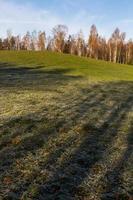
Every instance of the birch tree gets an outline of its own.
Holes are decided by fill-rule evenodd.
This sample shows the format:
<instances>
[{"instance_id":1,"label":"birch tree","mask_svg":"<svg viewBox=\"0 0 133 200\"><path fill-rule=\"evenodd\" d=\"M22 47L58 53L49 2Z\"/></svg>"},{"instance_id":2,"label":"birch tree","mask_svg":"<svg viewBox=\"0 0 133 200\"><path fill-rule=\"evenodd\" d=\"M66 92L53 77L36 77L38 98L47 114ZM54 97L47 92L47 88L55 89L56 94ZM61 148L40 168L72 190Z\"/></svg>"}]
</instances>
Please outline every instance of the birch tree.
<instances>
[{"instance_id":1,"label":"birch tree","mask_svg":"<svg viewBox=\"0 0 133 200\"><path fill-rule=\"evenodd\" d=\"M65 39L68 32L68 28L64 25L56 25L58 26L54 27L52 33L53 31L54 41L54 47L55 51L59 52L63 52L65 44Z\"/></svg>"}]
</instances>

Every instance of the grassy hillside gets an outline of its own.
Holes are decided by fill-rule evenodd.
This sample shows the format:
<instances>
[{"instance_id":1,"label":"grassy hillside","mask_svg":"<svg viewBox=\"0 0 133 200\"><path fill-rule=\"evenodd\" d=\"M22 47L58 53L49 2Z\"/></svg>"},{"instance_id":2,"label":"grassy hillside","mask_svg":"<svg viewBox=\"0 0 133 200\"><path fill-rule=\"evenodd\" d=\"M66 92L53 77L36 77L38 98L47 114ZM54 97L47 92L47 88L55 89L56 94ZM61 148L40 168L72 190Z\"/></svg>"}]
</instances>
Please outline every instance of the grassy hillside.
<instances>
[{"instance_id":1,"label":"grassy hillside","mask_svg":"<svg viewBox=\"0 0 133 200\"><path fill-rule=\"evenodd\" d=\"M133 190L132 174L133 158L132 150L133 140L133 66L115 64L106 62L55 53L43 52L13 52L1 51L0 54L0 200L10 199L23 200L72 200L127 199L132 198Z\"/></svg>"},{"instance_id":2,"label":"grassy hillside","mask_svg":"<svg viewBox=\"0 0 133 200\"><path fill-rule=\"evenodd\" d=\"M44 70L50 69L54 70L59 69L64 70L64 72L68 74L84 76L91 79L92 80L110 80L108 81L115 80L133 80L133 66L127 65L123 65L115 64L103 61L98 61L91 59L86 58L82 58L75 56L61 54L57 53L41 52L15 52L1 51L0 54L0 62L2 62L9 63L14 65L27 67Z\"/></svg>"}]
</instances>

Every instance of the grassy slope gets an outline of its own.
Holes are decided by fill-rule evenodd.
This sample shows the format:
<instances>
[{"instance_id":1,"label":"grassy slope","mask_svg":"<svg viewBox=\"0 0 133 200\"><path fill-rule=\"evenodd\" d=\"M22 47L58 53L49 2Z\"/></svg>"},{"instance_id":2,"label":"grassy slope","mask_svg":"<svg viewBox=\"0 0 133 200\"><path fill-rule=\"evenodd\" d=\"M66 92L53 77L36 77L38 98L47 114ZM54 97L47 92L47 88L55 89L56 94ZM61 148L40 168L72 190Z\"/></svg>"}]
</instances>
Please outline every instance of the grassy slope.
<instances>
[{"instance_id":1,"label":"grassy slope","mask_svg":"<svg viewBox=\"0 0 133 200\"><path fill-rule=\"evenodd\" d=\"M81 58L76 56L67 55L54 53L44 52L11 52L1 51L0 54L0 61L3 62L12 63L18 65L16 66L20 65L29 67L33 67L40 66L40 68L47 67L54 67L66 69L71 71L69 73L76 75L82 75L90 78L93 80L133 80L133 67L128 65L122 65L101 61L96 61L92 59L85 58Z\"/></svg>"},{"instance_id":2,"label":"grassy slope","mask_svg":"<svg viewBox=\"0 0 133 200\"><path fill-rule=\"evenodd\" d=\"M133 130L133 66L115 64L67 55L44 52L8 52L4 51L0 53L0 200L7 199L36 200L40 199L49 200L60 199L65 200L90 199L128 199L132 194L132 171L133 159L132 152L133 138L132 134Z\"/></svg>"}]
</instances>

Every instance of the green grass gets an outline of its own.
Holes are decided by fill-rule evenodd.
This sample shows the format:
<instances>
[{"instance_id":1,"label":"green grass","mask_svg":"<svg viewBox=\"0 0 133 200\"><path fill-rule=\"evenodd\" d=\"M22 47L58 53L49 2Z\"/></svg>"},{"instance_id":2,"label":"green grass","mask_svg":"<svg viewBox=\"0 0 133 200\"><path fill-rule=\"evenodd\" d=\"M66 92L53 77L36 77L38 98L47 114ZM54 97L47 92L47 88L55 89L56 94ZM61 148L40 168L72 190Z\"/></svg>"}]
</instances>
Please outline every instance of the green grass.
<instances>
[{"instance_id":1,"label":"green grass","mask_svg":"<svg viewBox=\"0 0 133 200\"><path fill-rule=\"evenodd\" d=\"M91 79L92 80L105 80L103 81L110 80L108 81L115 80L133 80L133 67L129 65L123 65L115 64L103 61L98 61L91 59L85 58L81 58L76 56L66 55L58 53L40 52L11 52L1 51L0 54L0 61L12 64L11 63L16 65L28 67L35 68L37 67L43 70L50 69L57 69L55 68L66 70L66 74L79 75L84 76Z\"/></svg>"},{"instance_id":2,"label":"green grass","mask_svg":"<svg viewBox=\"0 0 133 200\"><path fill-rule=\"evenodd\" d=\"M132 174L133 158L132 148L133 142L133 66L116 64L85 58L55 53L43 52L25 52L1 51L0 54L0 200L10 199L23 200L72 200L127 199L132 198L133 190Z\"/></svg>"}]
</instances>

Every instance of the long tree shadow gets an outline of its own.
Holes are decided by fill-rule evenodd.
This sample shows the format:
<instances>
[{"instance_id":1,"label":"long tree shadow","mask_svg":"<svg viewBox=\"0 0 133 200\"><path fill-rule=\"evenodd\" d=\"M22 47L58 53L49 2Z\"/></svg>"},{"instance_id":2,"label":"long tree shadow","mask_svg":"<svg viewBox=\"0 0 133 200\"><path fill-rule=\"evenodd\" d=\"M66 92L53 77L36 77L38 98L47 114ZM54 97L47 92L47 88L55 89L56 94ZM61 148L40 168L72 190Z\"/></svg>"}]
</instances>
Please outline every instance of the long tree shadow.
<instances>
[{"instance_id":1,"label":"long tree shadow","mask_svg":"<svg viewBox=\"0 0 133 200\"><path fill-rule=\"evenodd\" d=\"M33 66L35 67L18 66L14 64L8 63L0 63L0 89L7 90L12 90L14 91L19 89L19 91L24 90L44 90L49 89L47 90L53 89L53 90L57 88L58 86L62 84L62 85L65 84L70 81L74 81L79 79L83 77L80 76L66 75L66 73L70 73L71 71L71 69L56 68L50 69L49 69L44 66Z\"/></svg>"},{"instance_id":2,"label":"long tree shadow","mask_svg":"<svg viewBox=\"0 0 133 200\"><path fill-rule=\"evenodd\" d=\"M35 114L31 120L26 116L14 120L10 120L1 127L2 132L4 133L4 137L2 137L0 147L0 171L2 175L1 177L2 181L7 172L12 173L12 167L16 160L21 159L26 157L28 153L31 153L38 163L41 170L49 170L52 166L54 167L52 176L42 183L39 179L40 174L35 174L30 180L23 180L23 183L15 183L17 188L13 191L19 196L15 197L19 199L30 187L32 181L38 185L38 195L30 198L35 199L52 199L50 200L59 199L83 199L85 195L80 186L86 177L89 176L91 169L102 159L104 159L104 155L113 141L127 114L133 105L133 99L132 92L133 86L132 82L119 82L117 83L110 83L100 84L89 89L87 87L83 89L79 89L80 93L84 98L80 99L70 94L70 98L66 102L66 110L62 109L56 111L59 117L63 111L66 114L61 119L57 117L52 120L43 116L42 120L37 120L37 116L44 111L42 110ZM38 161L39 157L38 150L42 149L49 151L48 159ZM8 127L11 131L16 125L19 129L23 128L23 132L13 132L9 140L10 134L6 132ZM59 164L58 161L67 150L69 156ZM49 140L52 140L54 145L52 149L49 145ZM92 120L92 111L96 114L97 118ZM76 128L80 125L81 121L85 121L84 122L78 131ZM13 139L19 136L22 137L18 142ZM110 101L114 101L113 105L109 106ZM12 194L7 192L7 198ZM26 198L29 199L29 193ZM73 104L72 108L69 104ZM122 91L124 87L126 90ZM94 91L91 93L87 91ZM12 187L8 185L7 188ZM41 129L38 127L42 126Z\"/></svg>"},{"instance_id":3,"label":"long tree shadow","mask_svg":"<svg viewBox=\"0 0 133 200\"><path fill-rule=\"evenodd\" d=\"M54 175L46 184L42 185L41 189L40 190L40 196L42 195L44 197L52 199L56 199L60 198L63 194L65 198L66 195L66 199L76 198L76 194L78 197L78 192L80 198L83 198L82 193L84 192L79 189L79 187L87 175L88 177L90 171L92 167L102 159L110 144L112 143L113 139L117 134L117 132L127 112L131 109L132 103L133 98L128 98L125 102L121 104L121 106L112 112L109 117L103 124L102 126L97 128L94 124L88 124L84 127L83 132L82 141L80 145L76 150L70 157L70 159L69 159L63 163L61 165L54 174ZM113 128L111 127L113 124Z\"/></svg>"},{"instance_id":4,"label":"long tree shadow","mask_svg":"<svg viewBox=\"0 0 133 200\"><path fill-rule=\"evenodd\" d=\"M84 100L77 99L79 98L74 98L75 103L73 107L68 105L72 103L73 99L72 96L66 104L71 110L72 108L76 111L78 112L73 113L72 117L71 118L72 123L71 126L69 122L66 118L65 120L65 115L63 119L57 119L53 119L53 121L46 116L44 115L42 119L38 119L38 117L42 112L42 110L37 112L38 113L33 114L28 113L28 115L19 117L14 119L10 119L0 127L1 128L0 141L0 153L1 161L0 159L1 166L0 171L3 172L8 170L12 164L16 159L21 157L26 156L27 153L30 152L34 153L37 149L41 148L46 143L47 143L49 138L53 137L58 137L60 130L64 130L67 132L73 128L71 127L75 125L75 124L79 120L88 112L90 108L96 107L100 105L99 102L103 100L105 100L104 99L103 95L98 96L97 93L99 93L101 88L95 86L90 89L95 89L95 92L88 94L87 98L83 101ZM62 108L56 113L59 115L62 113L67 111L68 107L64 108L66 109ZM12 143L16 141L20 136L22 141L18 141L18 145L13 145ZM84 110L85 103L84 101L90 101L90 102L87 106L87 111ZM43 127L39 128L37 128L41 125ZM43 125L46 124L46 126Z\"/></svg>"},{"instance_id":5,"label":"long tree shadow","mask_svg":"<svg viewBox=\"0 0 133 200\"><path fill-rule=\"evenodd\" d=\"M103 195L102 193L102 200L110 199L125 200L132 200L133 198L133 191L128 187L132 187L133 183L133 181L131 181L132 177L126 177L128 180L125 185L124 187L123 185L123 181L124 183L123 176L124 170L126 170L126 173L132 173L132 172L131 168L133 163L132 162L133 144L133 121L131 121L130 128L127 137L127 147L122 157L118 162L116 166L111 170L111 172L106 173L105 177L108 179L108 184L106 185L106 189L104 193ZM129 170L130 168L131 172Z\"/></svg>"}]
</instances>

